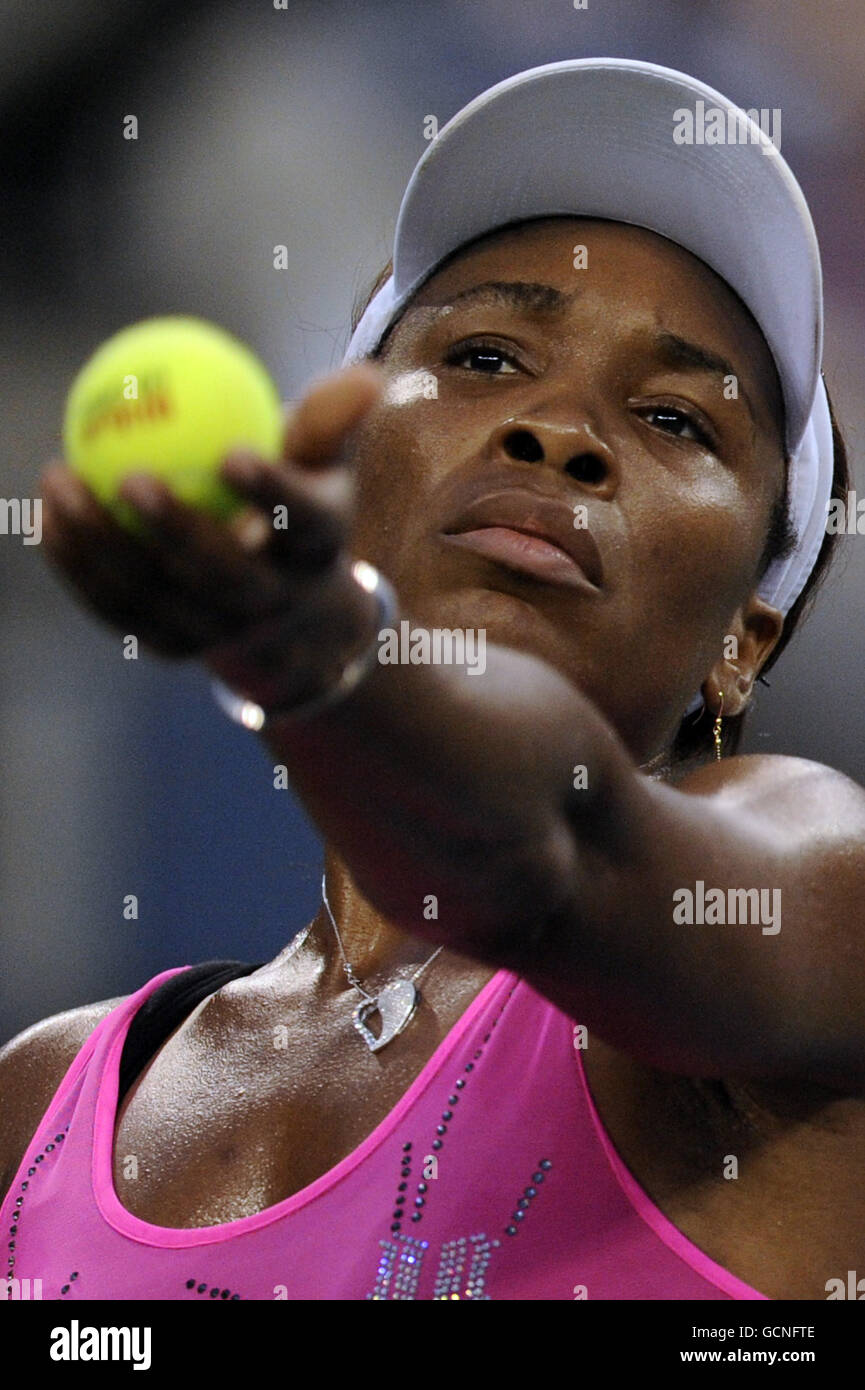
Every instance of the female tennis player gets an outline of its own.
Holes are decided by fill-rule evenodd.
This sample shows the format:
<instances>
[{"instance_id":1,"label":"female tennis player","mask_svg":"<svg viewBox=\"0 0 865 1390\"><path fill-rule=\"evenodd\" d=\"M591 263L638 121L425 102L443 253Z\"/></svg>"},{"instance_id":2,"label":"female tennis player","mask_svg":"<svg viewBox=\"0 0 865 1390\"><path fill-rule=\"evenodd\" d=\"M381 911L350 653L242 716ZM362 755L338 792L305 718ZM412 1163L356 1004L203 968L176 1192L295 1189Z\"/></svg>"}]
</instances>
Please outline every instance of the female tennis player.
<instances>
[{"instance_id":1,"label":"female tennis player","mask_svg":"<svg viewBox=\"0 0 865 1390\"><path fill-rule=\"evenodd\" d=\"M821 376L822 312L819 252L804 198L783 158L754 119L690 76L631 60L587 58L528 70L485 92L455 117L425 152L402 200L393 257L354 328L343 369L314 384L288 418L281 466L236 454L222 468L248 507L232 526L187 508L143 474L123 485L147 525L141 537L122 531L60 461L43 473L44 536L51 559L94 613L163 656L202 661L226 710L261 735L267 757L282 765L326 841L322 910L270 963L239 960L168 968L130 996L77 1008L31 1027L5 1047L0 1074L9 1276L41 1280L44 1299L821 1299L847 1296L865 1235L865 936L865 794L839 771L800 758L735 754L756 682L779 656L828 561L827 508L847 494L846 458Z\"/></svg>"}]
</instances>

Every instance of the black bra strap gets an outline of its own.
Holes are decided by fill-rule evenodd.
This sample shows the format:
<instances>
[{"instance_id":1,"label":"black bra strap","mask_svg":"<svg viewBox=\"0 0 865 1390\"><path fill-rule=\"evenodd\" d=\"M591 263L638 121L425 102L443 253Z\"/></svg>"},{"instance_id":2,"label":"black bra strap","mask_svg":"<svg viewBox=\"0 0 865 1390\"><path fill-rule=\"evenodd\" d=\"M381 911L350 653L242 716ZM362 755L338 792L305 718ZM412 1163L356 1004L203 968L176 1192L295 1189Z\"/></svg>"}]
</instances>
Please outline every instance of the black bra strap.
<instances>
[{"instance_id":1,"label":"black bra strap","mask_svg":"<svg viewBox=\"0 0 865 1390\"><path fill-rule=\"evenodd\" d=\"M228 960L214 960L195 965L166 981L148 998L135 1015L125 1040L120 1064L118 1106L132 1084L162 1044L203 998L215 992L230 980L247 975L258 969L261 965Z\"/></svg>"}]
</instances>

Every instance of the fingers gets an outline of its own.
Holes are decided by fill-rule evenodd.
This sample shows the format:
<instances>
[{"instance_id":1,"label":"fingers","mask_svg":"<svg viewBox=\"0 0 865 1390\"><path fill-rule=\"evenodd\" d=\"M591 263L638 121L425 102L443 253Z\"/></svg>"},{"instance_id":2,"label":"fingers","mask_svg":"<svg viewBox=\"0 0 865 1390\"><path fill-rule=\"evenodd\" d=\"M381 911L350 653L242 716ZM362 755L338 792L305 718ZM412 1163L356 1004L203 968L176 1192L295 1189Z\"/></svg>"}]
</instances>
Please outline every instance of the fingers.
<instances>
[{"instance_id":1,"label":"fingers","mask_svg":"<svg viewBox=\"0 0 865 1390\"><path fill-rule=\"evenodd\" d=\"M173 495L168 486L146 475L130 475L119 487L120 496L145 512L148 550L164 582L198 602L229 618L254 615L269 610L286 599L286 578L254 550L241 545L236 534L216 519L183 503Z\"/></svg>"},{"instance_id":2,"label":"fingers","mask_svg":"<svg viewBox=\"0 0 865 1390\"><path fill-rule=\"evenodd\" d=\"M288 572L313 573L333 562L344 540L348 524L353 486L349 471L344 468L332 468L325 473L307 474L293 468L271 466L254 455L237 453L225 460L220 476L247 502L258 509L268 524L269 534L259 530L259 550L280 561ZM255 538L251 520L245 519L237 528Z\"/></svg>"},{"instance_id":3,"label":"fingers","mask_svg":"<svg viewBox=\"0 0 865 1390\"><path fill-rule=\"evenodd\" d=\"M352 366L313 384L289 416L284 437L283 458L303 465L320 466L334 461L341 448L345 435L358 424L380 395L384 384L384 376L380 368L369 362L364 362Z\"/></svg>"},{"instance_id":4,"label":"fingers","mask_svg":"<svg viewBox=\"0 0 865 1390\"><path fill-rule=\"evenodd\" d=\"M146 474L130 475L120 484L119 495L142 519L137 534L122 525L62 460L54 460L42 473L44 546L68 583L114 628L133 633L162 656L196 655L242 635L244 630L272 613L282 612L290 623L300 621L305 600L325 570L336 561L348 530L353 477L338 459L346 436L378 398L384 377L377 367L361 364L314 384L288 418L285 435L287 463L275 466L245 452L224 460L220 475L248 506L228 524L181 502L164 483Z\"/></svg>"},{"instance_id":5,"label":"fingers","mask_svg":"<svg viewBox=\"0 0 865 1390\"><path fill-rule=\"evenodd\" d=\"M288 468L273 468L251 454L239 451L223 461L221 476L239 495L274 521L274 534L266 541L260 527L256 538L252 522L243 525L254 540L290 568L309 571L329 565L336 557L348 527L353 488L350 472L338 463L346 437L380 396L384 380L381 370L372 364L360 363L313 384L295 408L287 412L283 456ZM290 486L286 486L286 473L290 471Z\"/></svg>"},{"instance_id":6,"label":"fingers","mask_svg":"<svg viewBox=\"0 0 865 1390\"><path fill-rule=\"evenodd\" d=\"M124 633L133 633L164 656L191 655L222 639L226 631L236 629L214 605L203 606L199 598L191 598L169 581L146 541L130 534L99 504L82 482L60 465L44 472L42 480L43 508L43 541L46 551L78 598L84 598L103 620Z\"/></svg>"}]
</instances>

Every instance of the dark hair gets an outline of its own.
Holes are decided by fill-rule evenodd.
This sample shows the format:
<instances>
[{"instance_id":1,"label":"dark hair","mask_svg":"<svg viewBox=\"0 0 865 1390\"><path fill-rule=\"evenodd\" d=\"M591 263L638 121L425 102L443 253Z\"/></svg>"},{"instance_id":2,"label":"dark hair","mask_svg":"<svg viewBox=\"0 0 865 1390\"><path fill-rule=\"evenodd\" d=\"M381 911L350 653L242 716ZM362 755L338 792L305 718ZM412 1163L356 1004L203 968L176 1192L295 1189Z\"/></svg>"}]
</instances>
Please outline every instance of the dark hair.
<instances>
[{"instance_id":1,"label":"dark hair","mask_svg":"<svg viewBox=\"0 0 865 1390\"><path fill-rule=\"evenodd\" d=\"M775 665L802 620L811 611L816 592L825 579L839 542L839 533L826 531L816 562L801 593L786 616L781 636L762 669L759 679ZM682 720L674 740L671 753L672 765L679 775L714 756L713 719L705 707ZM773 505L757 576L759 582L773 561L788 555L795 546L796 537L790 513L788 487L789 458L785 458L785 485ZM837 423L827 387L833 444L833 474L831 498L842 502L845 509L851 481L846 446ZM741 715L722 720L722 752L729 755L737 751L744 733L747 708ZM351 332L355 329L366 307L392 273L392 261L388 261L376 277L369 289L358 297L351 314ZM399 322L400 314L390 326L381 343L371 356L378 356L387 338Z\"/></svg>"}]
</instances>

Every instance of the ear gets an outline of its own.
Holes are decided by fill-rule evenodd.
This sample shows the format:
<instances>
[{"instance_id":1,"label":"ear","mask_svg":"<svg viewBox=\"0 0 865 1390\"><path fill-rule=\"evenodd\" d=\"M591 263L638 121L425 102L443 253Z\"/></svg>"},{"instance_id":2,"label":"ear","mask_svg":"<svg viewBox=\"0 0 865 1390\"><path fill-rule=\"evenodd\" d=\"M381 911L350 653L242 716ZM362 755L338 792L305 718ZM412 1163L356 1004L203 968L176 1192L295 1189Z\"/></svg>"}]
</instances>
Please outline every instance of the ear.
<instances>
[{"instance_id":1,"label":"ear","mask_svg":"<svg viewBox=\"0 0 865 1390\"><path fill-rule=\"evenodd\" d=\"M749 702L753 686L763 666L779 640L783 630L784 618L779 610L754 594L743 607L737 610L733 622L722 640L722 653L704 681L706 703L713 713L733 717L743 713Z\"/></svg>"}]
</instances>

